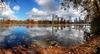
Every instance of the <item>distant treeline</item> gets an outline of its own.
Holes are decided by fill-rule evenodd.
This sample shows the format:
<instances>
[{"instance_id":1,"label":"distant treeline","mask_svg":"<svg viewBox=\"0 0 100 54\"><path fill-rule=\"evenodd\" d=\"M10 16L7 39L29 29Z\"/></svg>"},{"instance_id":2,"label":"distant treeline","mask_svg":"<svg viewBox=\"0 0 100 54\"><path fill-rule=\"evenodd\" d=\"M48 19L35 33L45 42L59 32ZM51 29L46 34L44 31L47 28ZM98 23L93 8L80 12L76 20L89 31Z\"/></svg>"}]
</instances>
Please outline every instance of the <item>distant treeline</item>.
<instances>
[{"instance_id":1,"label":"distant treeline","mask_svg":"<svg viewBox=\"0 0 100 54\"><path fill-rule=\"evenodd\" d=\"M65 24L69 23L69 21L65 21L64 19L64 21L60 21L54 20L53 21L47 20L40 20L36 21L32 20L23 20L25 21L21 20L0 20L0 24Z\"/></svg>"}]
</instances>

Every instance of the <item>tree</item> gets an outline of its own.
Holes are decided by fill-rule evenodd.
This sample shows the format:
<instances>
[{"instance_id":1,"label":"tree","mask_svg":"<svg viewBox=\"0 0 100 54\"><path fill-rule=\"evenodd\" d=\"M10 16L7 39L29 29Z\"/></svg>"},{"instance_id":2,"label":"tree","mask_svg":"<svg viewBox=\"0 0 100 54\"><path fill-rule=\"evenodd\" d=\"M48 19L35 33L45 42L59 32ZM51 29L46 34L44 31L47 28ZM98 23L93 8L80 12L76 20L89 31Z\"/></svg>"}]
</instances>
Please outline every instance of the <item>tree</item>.
<instances>
[{"instance_id":1,"label":"tree","mask_svg":"<svg viewBox=\"0 0 100 54\"><path fill-rule=\"evenodd\" d=\"M77 7L81 6L85 9L83 10L82 9L82 13L84 11L88 11L86 12L88 13L86 19L90 19L91 23L91 33L96 34L100 34L100 0L70 0L68 1L73 2L74 6L74 8L79 8ZM68 0L66 0L66 1L67 1Z\"/></svg>"},{"instance_id":2,"label":"tree","mask_svg":"<svg viewBox=\"0 0 100 54\"><path fill-rule=\"evenodd\" d=\"M84 6L88 6L86 7L85 7L88 12L89 18L91 17L91 33L96 34L100 34L100 0L87 0L87 2L88 4Z\"/></svg>"}]
</instances>

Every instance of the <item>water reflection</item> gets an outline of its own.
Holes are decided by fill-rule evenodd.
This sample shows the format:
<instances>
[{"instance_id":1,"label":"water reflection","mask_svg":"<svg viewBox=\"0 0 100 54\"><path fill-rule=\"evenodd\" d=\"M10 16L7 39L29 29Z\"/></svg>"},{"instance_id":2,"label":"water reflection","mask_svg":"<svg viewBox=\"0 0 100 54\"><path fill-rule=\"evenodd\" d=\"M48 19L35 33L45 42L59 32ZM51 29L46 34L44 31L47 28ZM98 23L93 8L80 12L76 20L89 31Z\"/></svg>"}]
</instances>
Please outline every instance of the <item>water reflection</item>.
<instances>
[{"instance_id":1,"label":"water reflection","mask_svg":"<svg viewBox=\"0 0 100 54\"><path fill-rule=\"evenodd\" d=\"M60 45L65 46L69 46L74 44L83 43L84 39L84 30L89 30L90 27L86 25L57 25L53 26L49 25L4 25L0 26L0 46L7 47L11 47L16 45L20 45L25 46L32 44L32 43L42 45L47 45L46 43L44 44L42 43L48 40L53 41L55 41L59 43Z\"/></svg>"}]
</instances>

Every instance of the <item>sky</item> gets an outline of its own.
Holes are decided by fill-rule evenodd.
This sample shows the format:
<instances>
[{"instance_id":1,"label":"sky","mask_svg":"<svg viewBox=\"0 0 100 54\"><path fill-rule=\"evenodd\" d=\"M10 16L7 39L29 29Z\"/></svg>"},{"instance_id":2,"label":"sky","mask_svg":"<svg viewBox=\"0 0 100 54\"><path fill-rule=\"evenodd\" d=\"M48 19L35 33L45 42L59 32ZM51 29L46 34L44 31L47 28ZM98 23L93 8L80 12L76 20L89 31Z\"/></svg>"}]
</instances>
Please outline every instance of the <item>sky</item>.
<instances>
[{"instance_id":1,"label":"sky","mask_svg":"<svg viewBox=\"0 0 100 54\"><path fill-rule=\"evenodd\" d=\"M7 1L9 0L4 0L7 2L4 2L4 6L6 6L6 8L2 11L3 10L0 11L2 14L1 15L5 18L9 16L10 17L15 18L20 20L24 20L31 17L30 16L30 15L35 16L32 18L37 18L38 17L39 19L39 15L40 16L44 17L45 14L46 15L45 18L47 15L48 10L49 12L52 11L56 10L56 6L59 4L56 4L60 1L58 0L14 0L16 1L11 0ZM6 9L6 10L5 11L5 9ZM43 15L43 16L42 16L42 15Z\"/></svg>"},{"instance_id":2,"label":"sky","mask_svg":"<svg viewBox=\"0 0 100 54\"><path fill-rule=\"evenodd\" d=\"M59 16L60 17L69 18L71 16L73 18L81 17L79 16L83 14L82 18L83 17L85 16L83 15L87 13L81 13L80 15L80 12L82 8L83 7L79 7L79 9L78 10L74 9L72 5L74 4L70 3L70 6L72 6L65 11L61 10L59 10L60 4L59 6L60 0L14 0L16 1L12 0L4 0L7 2L4 2L4 6L6 6L6 7L2 12L2 9L0 9L1 14L0 12L0 18L3 17L3 18L7 18L7 17L11 19L20 20L32 19L39 20L51 19L51 14L55 14Z\"/></svg>"}]
</instances>

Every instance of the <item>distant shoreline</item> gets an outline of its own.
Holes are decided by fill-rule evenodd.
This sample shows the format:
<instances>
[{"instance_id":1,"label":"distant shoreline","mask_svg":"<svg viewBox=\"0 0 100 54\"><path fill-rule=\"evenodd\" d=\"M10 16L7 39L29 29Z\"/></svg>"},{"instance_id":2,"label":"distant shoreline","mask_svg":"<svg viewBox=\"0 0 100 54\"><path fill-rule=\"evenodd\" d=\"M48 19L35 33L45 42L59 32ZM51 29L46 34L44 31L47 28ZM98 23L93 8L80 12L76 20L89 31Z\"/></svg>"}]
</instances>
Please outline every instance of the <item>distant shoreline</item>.
<instances>
[{"instance_id":1,"label":"distant shoreline","mask_svg":"<svg viewBox=\"0 0 100 54\"><path fill-rule=\"evenodd\" d=\"M0 26L66 26L64 27L69 26L80 26L81 25L90 26L90 24L0 24Z\"/></svg>"}]
</instances>

